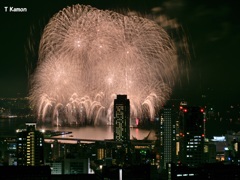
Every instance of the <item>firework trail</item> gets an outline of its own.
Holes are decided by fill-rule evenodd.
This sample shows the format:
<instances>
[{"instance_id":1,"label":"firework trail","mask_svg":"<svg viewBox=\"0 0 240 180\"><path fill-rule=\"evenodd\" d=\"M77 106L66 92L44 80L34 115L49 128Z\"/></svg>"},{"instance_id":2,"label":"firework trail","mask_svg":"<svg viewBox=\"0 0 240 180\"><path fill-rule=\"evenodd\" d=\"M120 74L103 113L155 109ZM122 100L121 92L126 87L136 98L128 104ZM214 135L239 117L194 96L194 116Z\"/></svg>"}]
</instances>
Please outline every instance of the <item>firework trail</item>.
<instances>
[{"instance_id":1,"label":"firework trail","mask_svg":"<svg viewBox=\"0 0 240 180\"><path fill-rule=\"evenodd\" d=\"M110 123L113 115L113 102L117 94L126 94L130 100L131 108L131 119L147 117L153 119L158 109L169 97L177 75L178 75L178 65L177 52L171 39L161 26L150 20L142 17L137 16L125 15L111 11L104 11L89 6L77 5L65 8L52 17L45 28L40 42L39 51L38 64L34 73L31 78L30 101L40 121L50 121L55 124L70 123L86 123L93 124Z\"/></svg>"}]
</instances>

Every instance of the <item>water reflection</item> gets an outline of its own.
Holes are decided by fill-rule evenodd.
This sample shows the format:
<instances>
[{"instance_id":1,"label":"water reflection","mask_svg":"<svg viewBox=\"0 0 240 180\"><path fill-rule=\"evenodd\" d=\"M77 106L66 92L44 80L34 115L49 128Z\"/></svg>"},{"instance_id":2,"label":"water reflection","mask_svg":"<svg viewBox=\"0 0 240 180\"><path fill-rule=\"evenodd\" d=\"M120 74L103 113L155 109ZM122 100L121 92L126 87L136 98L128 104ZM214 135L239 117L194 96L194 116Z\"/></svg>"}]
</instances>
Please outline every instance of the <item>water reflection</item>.
<instances>
[{"instance_id":1,"label":"water reflection","mask_svg":"<svg viewBox=\"0 0 240 180\"><path fill-rule=\"evenodd\" d=\"M72 134L68 134L61 136L55 136L58 137L62 137L71 139L72 138L95 140L113 139L113 126L99 126L95 127L91 126L77 127L55 127L47 125L43 125L41 126L37 126L38 131L39 130L41 129L55 131L68 131L72 132ZM25 123L28 122L33 122L33 120L23 119L13 118L15 119L0 119L0 136L8 136L15 135L16 133L16 129L24 129L25 127ZM153 130L147 130L136 128L130 128L130 138L132 139L136 139L141 140L148 136L150 140L155 140L155 134Z\"/></svg>"}]
</instances>

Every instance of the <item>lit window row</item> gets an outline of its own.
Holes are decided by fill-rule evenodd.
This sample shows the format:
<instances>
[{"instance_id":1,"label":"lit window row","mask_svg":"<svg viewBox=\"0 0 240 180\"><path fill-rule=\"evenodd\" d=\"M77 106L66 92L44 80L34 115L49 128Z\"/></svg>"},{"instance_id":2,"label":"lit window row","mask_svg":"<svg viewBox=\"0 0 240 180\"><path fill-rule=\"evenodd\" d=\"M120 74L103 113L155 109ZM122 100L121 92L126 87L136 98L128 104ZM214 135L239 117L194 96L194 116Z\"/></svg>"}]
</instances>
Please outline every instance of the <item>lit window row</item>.
<instances>
[{"instance_id":1,"label":"lit window row","mask_svg":"<svg viewBox=\"0 0 240 180\"><path fill-rule=\"evenodd\" d=\"M188 142L188 144L200 144L200 142Z\"/></svg>"},{"instance_id":2,"label":"lit window row","mask_svg":"<svg viewBox=\"0 0 240 180\"><path fill-rule=\"evenodd\" d=\"M194 136L194 138L201 138L201 136Z\"/></svg>"},{"instance_id":3,"label":"lit window row","mask_svg":"<svg viewBox=\"0 0 240 180\"><path fill-rule=\"evenodd\" d=\"M194 176L194 174L192 173L190 174L177 174L177 177L188 176Z\"/></svg>"},{"instance_id":4,"label":"lit window row","mask_svg":"<svg viewBox=\"0 0 240 180\"><path fill-rule=\"evenodd\" d=\"M192 146L187 146L187 148L195 148L193 147L197 148L199 146L194 145L196 146L190 145Z\"/></svg>"}]
</instances>

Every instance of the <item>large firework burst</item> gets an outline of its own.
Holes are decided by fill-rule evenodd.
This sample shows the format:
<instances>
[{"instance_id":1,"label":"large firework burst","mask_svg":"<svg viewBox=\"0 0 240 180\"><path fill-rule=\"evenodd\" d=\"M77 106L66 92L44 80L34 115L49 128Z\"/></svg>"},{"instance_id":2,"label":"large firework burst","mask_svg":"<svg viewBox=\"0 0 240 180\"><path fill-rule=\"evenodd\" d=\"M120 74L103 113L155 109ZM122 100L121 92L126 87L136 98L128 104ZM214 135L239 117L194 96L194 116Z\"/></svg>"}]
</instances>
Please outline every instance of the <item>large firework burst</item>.
<instances>
[{"instance_id":1,"label":"large firework burst","mask_svg":"<svg viewBox=\"0 0 240 180\"><path fill-rule=\"evenodd\" d=\"M163 28L151 20L141 17L133 15L125 15L111 11L103 11L89 6L75 5L62 10L52 17L45 28L40 42L38 64L36 69L31 78L30 101L36 112L39 120L45 121L49 118L51 122L61 124L62 122L73 123L111 123L113 106L113 102L117 94L126 94L130 100L131 112L131 119L147 117L153 119L157 110L169 97L176 77L178 73L178 64L177 53L172 41L169 36Z\"/></svg>"}]
</instances>

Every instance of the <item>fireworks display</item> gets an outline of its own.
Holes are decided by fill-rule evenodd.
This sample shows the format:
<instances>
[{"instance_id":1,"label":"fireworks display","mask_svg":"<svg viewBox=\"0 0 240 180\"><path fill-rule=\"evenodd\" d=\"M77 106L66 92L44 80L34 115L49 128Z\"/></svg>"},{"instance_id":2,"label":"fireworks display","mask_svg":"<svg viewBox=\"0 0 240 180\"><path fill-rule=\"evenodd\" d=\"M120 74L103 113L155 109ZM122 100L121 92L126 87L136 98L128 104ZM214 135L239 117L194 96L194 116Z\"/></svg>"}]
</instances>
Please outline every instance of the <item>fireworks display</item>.
<instances>
[{"instance_id":1,"label":"fireworks display","mask_svg":"<svg viewBox=\"0 0 240 180\"><path fill-rule=\"evenodd\" d=\"M178 63L177 52L171 39L164 29L155 22L145 18L133 15L126 15L111 11L104 11L89 6L77 5L66 8L54 15L46 26L40 41L38 63L36 68L31 78L30 99L31 104L37 114L39 121L49 121L55 124L71 123L82 124L111 124L113 117L113 103L117 94L126 94L130 101L131 113L131 120L148 118L153 119L156 113L169 97L177 75L178 75Z\"/></svg>"}]
</instances>

